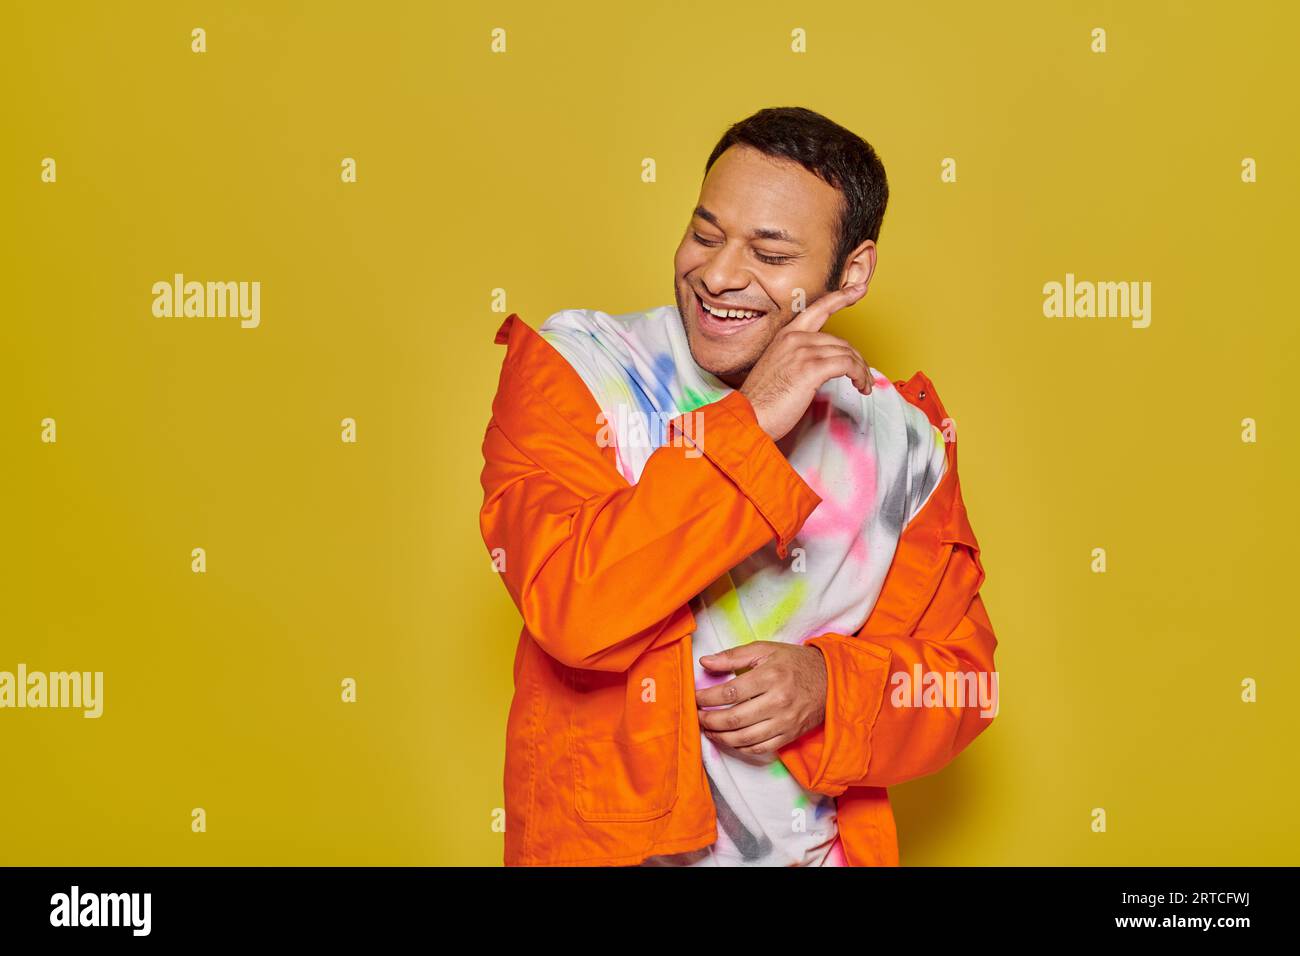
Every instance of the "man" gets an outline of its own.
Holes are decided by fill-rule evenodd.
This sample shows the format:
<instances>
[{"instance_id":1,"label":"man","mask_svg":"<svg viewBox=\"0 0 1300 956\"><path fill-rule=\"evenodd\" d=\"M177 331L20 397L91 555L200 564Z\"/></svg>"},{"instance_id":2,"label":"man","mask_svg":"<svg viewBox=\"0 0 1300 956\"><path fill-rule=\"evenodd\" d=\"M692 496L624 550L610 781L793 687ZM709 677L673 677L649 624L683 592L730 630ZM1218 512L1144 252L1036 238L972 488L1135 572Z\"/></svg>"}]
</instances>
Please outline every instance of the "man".
<instances>
[{"instance_id":1,"label":"man","mask_svg":"<svg viewBox=\"0 0 1300 956\"><path fill-rule=\"evenodd\" d=\"M556 313L536 333L511 314L496 336L508 348L484 443L482 533L497 568L525 621L514 664L515 691L507 726L505 864L510 865L898 865L897 839L886 787L939 770L985 728L996 711L995 638L979 592L985 575L960 493L951 423L925 375L890 383L850 343L821 331L827 317L864 296L875 269L878 237L888 193L883 166L867 142L811 110L763 109L727 131L710 156L697 205L675 257L675 305L617 317L586 309Z\"/></svg>"}]
</instances>

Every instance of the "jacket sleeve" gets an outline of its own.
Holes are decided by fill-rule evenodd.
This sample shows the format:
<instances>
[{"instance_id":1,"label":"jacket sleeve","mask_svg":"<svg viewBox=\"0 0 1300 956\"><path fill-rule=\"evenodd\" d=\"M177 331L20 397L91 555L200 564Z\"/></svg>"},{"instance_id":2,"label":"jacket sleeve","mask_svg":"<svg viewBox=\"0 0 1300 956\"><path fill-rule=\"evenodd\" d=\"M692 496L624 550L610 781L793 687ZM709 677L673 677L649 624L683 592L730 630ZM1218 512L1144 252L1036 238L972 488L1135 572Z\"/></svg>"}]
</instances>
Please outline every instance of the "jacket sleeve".
<instances>
[{"instance_id":1,"label":"jacket sleeve","mask_svg":"<svg viewBox=\"0 0 1300 956\"><path fill-rule=\"evenodd\" d=\"M759 425L747 397L737 390L698 410L695 428L683 428L680 418L670 423L670 437L685 443L663 445L650 456L635 486L616 476L609 491L583 497L563 477L539 465L512 443L495 419L489 423L483 445L481 532L488 549L505 557L501 576L531 635L550 656L571 667L625 672L644 651L690 633L688 602L719 576L774 538L781 556L820 500Z\"/></svg>"},{"instance_id":2,"label":"jacket sleeve","mask_svg":"<svg viewBox=\"0 0 1300 956\"><path fill-rule=\"evenodd\" d=\"M937 586L914 626L905 631L873 615L855 636L827 633L807 640L824 653L828 679L825 722L778 751L788 770L807 789L837 797L851 786L886 787L936 772L947 764L990 724L998 709L994 652L997 642L979 590L985 576L973 534L940 533L931 545L930 575L937 574ZM916 706L912 686L920 674L936 673L947 686L949 673L959 677L952 686L966 695L964 700L944 699L940 706ZM981 704L981 681L991 699ZM959 536L964 540L941 540Z\"/></svg>"}]
</instances>

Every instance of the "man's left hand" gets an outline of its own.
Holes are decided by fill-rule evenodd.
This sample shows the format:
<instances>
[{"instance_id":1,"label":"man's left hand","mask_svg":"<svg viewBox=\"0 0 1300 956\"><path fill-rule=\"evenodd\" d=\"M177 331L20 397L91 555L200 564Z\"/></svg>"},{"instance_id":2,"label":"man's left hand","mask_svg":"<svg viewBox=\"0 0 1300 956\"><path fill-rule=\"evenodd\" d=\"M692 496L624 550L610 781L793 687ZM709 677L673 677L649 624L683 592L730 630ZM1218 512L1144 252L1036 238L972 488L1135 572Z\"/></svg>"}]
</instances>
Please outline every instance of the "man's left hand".
<instances>
[{"instance_id":1,"label":"man's left hand","mask_svg":"<svg viewBox=\"0 0 1300 956\"><path fill-rule=\"evenodd\" d=\"M745 671L739 676L713 687L696 689L697 708L722 706L726 709L698 711L701 727L713 742L747 754L773 753L824 722L827 682L825 659L815 646L766 641L755 641L716 654L700 657L700 664L708 670L720 672Z\"/></svg>"}]
</instances>

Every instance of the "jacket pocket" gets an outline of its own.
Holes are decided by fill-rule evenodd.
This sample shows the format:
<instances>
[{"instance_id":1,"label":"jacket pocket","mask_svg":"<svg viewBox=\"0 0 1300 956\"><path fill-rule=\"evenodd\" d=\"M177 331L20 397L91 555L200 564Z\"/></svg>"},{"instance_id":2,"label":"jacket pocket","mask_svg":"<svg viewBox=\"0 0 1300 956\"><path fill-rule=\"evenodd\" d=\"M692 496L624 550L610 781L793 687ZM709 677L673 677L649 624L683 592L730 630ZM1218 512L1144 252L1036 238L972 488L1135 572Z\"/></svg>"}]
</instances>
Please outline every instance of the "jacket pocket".
<instances>
[{"instance_id":1,"label":"jacket pocket","mask_svg":"<svg viewBox=\"0 0 1300 956\"><path fill-rule=\"evenodd\" d=\"M676 802L681 718L680 642L646 653L626 674L570 669L569 680L574 693L569 730L569 754L573 770L575 810L585 821L646 821L666 815Z\"/></svg>"},{"instance_id":2,"label":"jacket pocket","mask_svg":"<svg viewBox=\"0 0 1300 956\"><path fill-rule=\"evenodd\" d=\"M986 577L982 562L981 549L970 523L963 503L959 500L954 503L952 514L939 536L941 543L949 545L961 545L969 549L973 561L978 572L979 582L976 586L977 589Z\"/></svg>"}]
</instances>

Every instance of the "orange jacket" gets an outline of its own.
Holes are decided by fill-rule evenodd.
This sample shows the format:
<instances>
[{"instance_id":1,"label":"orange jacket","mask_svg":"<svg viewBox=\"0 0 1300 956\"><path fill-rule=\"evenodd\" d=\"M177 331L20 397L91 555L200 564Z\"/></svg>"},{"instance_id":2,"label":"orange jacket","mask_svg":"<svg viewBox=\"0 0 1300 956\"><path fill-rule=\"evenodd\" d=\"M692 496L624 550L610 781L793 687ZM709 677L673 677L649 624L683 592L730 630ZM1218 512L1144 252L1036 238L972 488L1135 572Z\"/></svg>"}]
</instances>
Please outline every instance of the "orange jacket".
<instances>
[{"instance_id":1,"label":"orange jacket","mask_svg":"<svg viewBox=\"0 0 1300 956\"><path fill-rule=\"evenodd\" d=\"M694 686L689 599L774 537L781 557L820 500L759 426L749 401L737 390L692 414L703 414L701 456L670 446L656 450L633 486L615 468L614 449L596 443L598 406L582 379L540 335L511 313L495 336L507 349L483 444L481 533L524 622L514 660L514 694L506 726L504 860L506 865L633 865L652 855L694 850L716 840L716 815L703 767ZM828 679L825 723L779 750L781 761L804 788L836 797L840 838L849 865L899 865L896 829L885 787L940 770L991 722L977 707L897 707L886 702L893 671L992 671L996 640L979 593L985 574L960 495L954 440L947 442L947 471L925 505L904 530L877 604L856 635L828 633L807 640L824 653ZM928 378L920 372L895 386L943 430L946 414Z\"/></svg>"}]
</instances>

